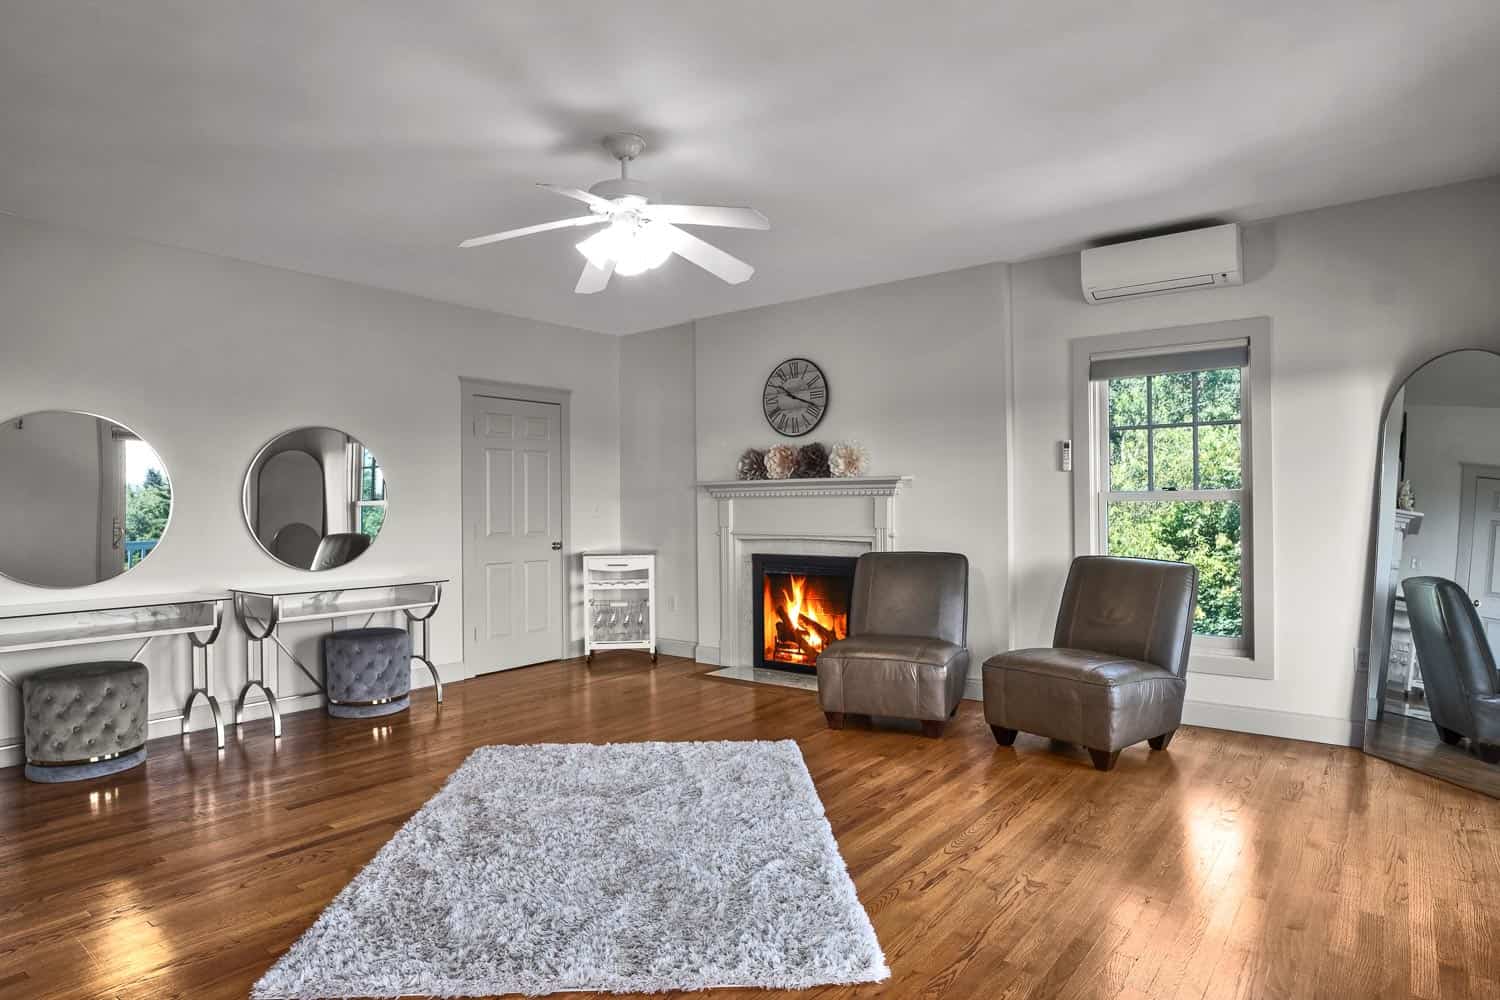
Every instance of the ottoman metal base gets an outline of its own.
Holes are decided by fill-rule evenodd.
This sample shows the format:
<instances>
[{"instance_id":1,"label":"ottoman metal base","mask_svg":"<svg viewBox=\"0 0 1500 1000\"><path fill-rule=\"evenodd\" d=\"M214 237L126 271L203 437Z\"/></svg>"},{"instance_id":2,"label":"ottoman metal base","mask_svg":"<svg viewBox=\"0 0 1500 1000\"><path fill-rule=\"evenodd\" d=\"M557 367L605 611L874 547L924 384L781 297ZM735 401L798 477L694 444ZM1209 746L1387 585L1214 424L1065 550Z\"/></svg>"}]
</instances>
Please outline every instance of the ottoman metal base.
<instances>
[{"instance_id":1,"label":"ottoman metal base","mask_svg":"<svg viewBox=\"0 0 1500 1000\"><path fill-rule=\"evenodd\" d=\"M146 748L142 746L101 760L61 764L33 763L28 761L24 770L25 777L31 781L41 783L60 783L80 781L117 774L144 764L147 756Z\"/></svg>"},{"instance_id":2,"label":"ottoman metal base","mask_svg":"<svg viewBox=\"0 0 1500 1000\"><path fill-rule=\"evenodd\" d=\"M326 707L328 716L340 718L368 718L392 715L408 710L410 703L410 695L378 703L357 704L329 702Z\"/></svg>"}]
</instances>

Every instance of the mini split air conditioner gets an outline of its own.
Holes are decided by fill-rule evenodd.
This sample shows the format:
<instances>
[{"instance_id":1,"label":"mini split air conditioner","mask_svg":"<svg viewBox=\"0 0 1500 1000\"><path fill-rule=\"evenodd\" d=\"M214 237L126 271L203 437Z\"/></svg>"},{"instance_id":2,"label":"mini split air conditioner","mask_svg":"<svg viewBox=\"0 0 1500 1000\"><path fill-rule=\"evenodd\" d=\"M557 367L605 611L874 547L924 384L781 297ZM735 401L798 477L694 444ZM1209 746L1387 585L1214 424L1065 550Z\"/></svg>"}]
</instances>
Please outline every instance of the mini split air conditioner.
<instances>
[{"instance_id":1,"label":"mini split air conditioner","mask_svg":"<svg viewBox=\"0 0 1500 1000\"><path fill-rule=\"evenodd\" d=\"M1084 298L1094 304L1168 292L1242 284L1240 229L1236 223L1218 226L1085 250L1081 253L1081 279Z\"/></svg>"}]
</instances>

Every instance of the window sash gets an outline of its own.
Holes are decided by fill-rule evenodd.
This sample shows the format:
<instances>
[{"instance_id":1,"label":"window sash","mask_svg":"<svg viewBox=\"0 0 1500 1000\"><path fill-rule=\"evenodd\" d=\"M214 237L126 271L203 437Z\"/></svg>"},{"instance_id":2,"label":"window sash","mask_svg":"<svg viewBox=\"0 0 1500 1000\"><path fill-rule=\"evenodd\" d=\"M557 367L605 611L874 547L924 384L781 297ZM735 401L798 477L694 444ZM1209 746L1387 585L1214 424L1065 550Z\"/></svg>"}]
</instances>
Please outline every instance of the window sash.
<instances>
[{"instance_id":1,"label":"window sash","mask_svg":"<svg viewBox=\"0 0 1500 1000\"><path fill-rule=\"evenodd\" d=\"M1111 426L1109 410L1109 378L1174 373L1157 370L1094 378L1091 362L1090 381L1095 413L1095 482L1104 485L1096 490L1097 550L1109 555L1108 510L1111 502L1156 502L1231 501L1240 504L1240 557L1241 637L1193 633L1194 648L1227 655L1254 656L1254 603L1252 585L1252 556L1253 550L1251 457L1248 438L1251 417L1247 366L1240 369L1240 420ZM1112 483L1110 436L1112 430L1146 430L1149 448L1151 430L1171 426L1196 427L1239 423L1241 446L1240 461L1242 487L1233 489L1117 491L1109 488ZM1197 433L1194 429L1194 483L1199 481ZM1148 481L1155 485L1154 455L1148 451ZM1197 382L1195 378L1193 417L1197 416ZM1208 352L1190 352L1200 358Z\"/></svg>"}]
</instances>

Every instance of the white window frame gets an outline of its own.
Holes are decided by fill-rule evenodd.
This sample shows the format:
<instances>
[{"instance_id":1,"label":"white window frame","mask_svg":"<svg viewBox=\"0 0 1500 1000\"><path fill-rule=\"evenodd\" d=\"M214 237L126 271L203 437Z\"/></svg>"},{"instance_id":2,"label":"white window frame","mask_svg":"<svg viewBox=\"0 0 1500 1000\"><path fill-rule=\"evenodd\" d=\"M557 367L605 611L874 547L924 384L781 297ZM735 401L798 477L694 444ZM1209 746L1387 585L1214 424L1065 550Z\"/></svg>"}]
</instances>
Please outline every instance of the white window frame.
<instances>
[{"instance_id":1,"label":"white window frame","mask_svg":"<svg viewBox=\"0 0 1500 1000\"><path fill-rule=\"evenodd\" d=\"M1274 677L1271 493L1270 319L1256 318L1084 338L1072 342L1074 456L1073 478L1075 554L1105 554L1107 503L1111 500L1149 500L1238 499L1241 504L1244 637L1193 636L1190 670L1223 675L1268 679ZM1235 344L1248 344L1249 364L1241 375L1241 428L1243 483L1241 490L1192 490L1116 493L1110 491L1108 436L1108 384L1090 380L1090 362L1109 357L1176 353Z\"/></svg>"}]
</instances>

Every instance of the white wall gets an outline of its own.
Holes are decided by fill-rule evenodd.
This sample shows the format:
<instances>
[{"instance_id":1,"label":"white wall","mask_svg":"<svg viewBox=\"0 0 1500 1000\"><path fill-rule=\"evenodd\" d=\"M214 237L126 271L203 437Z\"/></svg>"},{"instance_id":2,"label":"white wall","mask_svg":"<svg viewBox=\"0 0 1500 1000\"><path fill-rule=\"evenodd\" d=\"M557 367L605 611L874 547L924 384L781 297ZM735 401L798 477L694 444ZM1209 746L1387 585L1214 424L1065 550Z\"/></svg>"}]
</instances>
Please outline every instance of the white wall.
<instances>
[{"instance_id":1,"label":"white wall","mask_svg":"<svg viewBox=\"0 0 1500 1000\"><path fill-rule=\"evenodd\" d=\"M1500 180L1488 180L1299 214L1247 227L1245 243L1247 282L1243 287L1169 295L1101 306L1085 305L1079 293L1078 258L1071 254L1015 265L1012 269L1015 407L1012 577L1017 645L1047 641L1071 552L1070 476L1056 470L1056 442L1083 434L1071 426L1068 354L1073 338L1255 316L1272 320L1275 559L1275 678L1266 681L1196 674L1189 681L1190 717L1211 724L1338 742L1354 739L1362 678L1356 678L1355 649L1363 644L1375 464L1382 408L1397 384L1422 361L1446 349L1500 346L1500 285L1493 277L1500 250Z\"/></svg>"},{"instance_id":2,"label":"white wall","mask_svg":"<svg viewBox=\"0 0 1500 1000\"><path fill-rule=\"evenodd\" d=\"M0 419L36 410L72 408L108 415L136 431L158 450L172 478L176 504L169 532L148 560L121 578L68 594L79 597L427 574L452 578L432 630L436 663L461 660L460 375L572 389L571 540L578 549L605 549L619 544L619 339L231 260L0 217ZM274 434L301 425L329 425L361 438L384 462L391 485L390 515L376 544L350 567L315 576L280 566L259 550L241 517L241 485L248 462ZM168 639L152 644L153 709L164 712L187 688L184 643ZM219 695L238 689L245 646L232 632L219 639ZM59 596L0 579L0 603L30 603ZM29 662L54 662L111 651L99 648L54 652ZM17 719L14 690L0 684L0 719ZM307 689L288 665L284 689ZM28 665L11 656L1 665L10 673Z\"/></svg>"},{"instance_id":3,"label":"white wall","mask_svg":"<svg viewBox=\"0 0 1500 1000\"><path fill-rule=\"evenodd\" d=\"M1487 407L1414 405L1407 407L1406 476L1412 483L1418 509L1424 516L1420 531L1404 540L1400 577L1431 575L1454 579L1468 590L1469 580L1456 580L1457 548L1460 526L1462 463L1500 466L1500 409Z\"/></svg>"},{"instance_id":4,"label":"white wall","mask_svg":"<svg viewBox=\"0 0 1500 1000\"><path fill-rule=\"evenodd\" d=\"M690 656L697 634L696 553L694 543L696 508L695 469L694 329L691 323L623 338L620 356L621 492L621 544L625 550L657 553L658 637L666 642L668 652Z\"/></svg>"},{"instance_id":5,"label":"white wall","mask_svg":"<svg viewBox=\"0 0 1500 1000\"><path fill-rule=\"evenodd\" d=\"M762 385L774 366L788 357L805 356L819 363L828 378L830 397L826 418L805 441L859 440L871 450L871 473L913 476L913 485L900 499L897 548L966 552L971 563L969 636L976 663L1004 647L1008 633L1007 524L1006 506L1008 339L1005 265L988 265L700 320L696 325L697 475L700 480L734 479L736 461L744 449L782 441L766 422L761 409ZM718 580L699 579L699 643L719 646ZM713 531L717 521L706 500L700 500L698 545L706 552L699 565L718 565Z\"/></svg>"}]
</instances>

